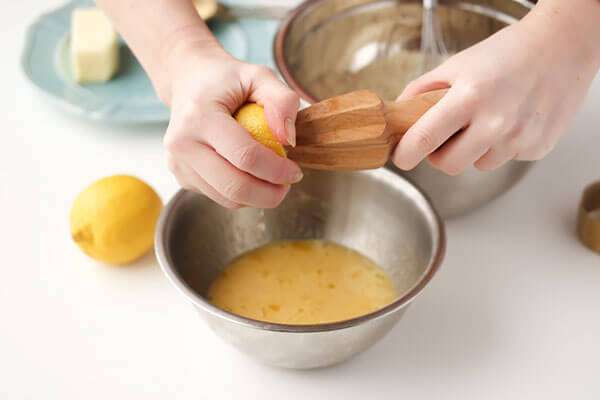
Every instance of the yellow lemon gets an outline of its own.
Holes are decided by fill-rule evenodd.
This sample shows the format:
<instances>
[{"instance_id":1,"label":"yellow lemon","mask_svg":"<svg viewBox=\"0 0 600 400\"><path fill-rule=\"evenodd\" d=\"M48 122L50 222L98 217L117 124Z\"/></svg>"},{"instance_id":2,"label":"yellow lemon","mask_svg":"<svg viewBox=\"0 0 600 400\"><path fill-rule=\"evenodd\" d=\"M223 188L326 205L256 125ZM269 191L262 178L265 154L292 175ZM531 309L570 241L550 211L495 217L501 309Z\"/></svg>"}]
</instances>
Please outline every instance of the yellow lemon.
<instances>
[{"instance_id":1,"label":"yellow lemon","mask_svg":"<svg viewBox=\"0 0 600 400\"><path fill-rule=\"evenodd\" d=\"M130 262L138 258L148 251L153 245L153 240L156 223L162 208L162 201L155 191L147 184L135 177L124 175L116 175L99 180L84 189L76 199L71 209L70 218L71 234L73 239L82 251L94 259L111 264L122 264Z\"/></svg>"},{"instance_id":2,"label":"yellow lemon","mask_svg":"<svg viewBox=\"0 0 600 400\"><path fill-rule=\"evenodd\" d=\"M280 156L285 158L287 157L283 147L277 140L267 125L264 115L264 109L260 105L253 103L248 103L243 106L236 112L234 116L237 122L241 124L253 137L257 141L270 149Z\"/></svg>"}]
</instances>

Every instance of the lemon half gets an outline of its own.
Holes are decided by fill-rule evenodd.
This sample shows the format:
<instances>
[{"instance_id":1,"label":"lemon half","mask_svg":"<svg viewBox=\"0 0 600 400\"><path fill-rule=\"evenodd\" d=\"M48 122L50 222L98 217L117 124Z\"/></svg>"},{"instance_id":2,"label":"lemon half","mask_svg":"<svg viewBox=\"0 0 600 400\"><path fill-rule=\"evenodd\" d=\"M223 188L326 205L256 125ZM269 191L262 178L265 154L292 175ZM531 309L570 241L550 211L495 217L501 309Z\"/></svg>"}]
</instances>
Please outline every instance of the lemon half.
<instances>
[{"instance_id":1,"label":"lemon half","mask_svg":"<svg viewBox=\"0 0 600 400\"><path fill-rule=\"evenodd\" d=\"M268 126L265 119L263 106L253 103L248 103L243 106L235 113L234 117L238 123L244 127L253 137L257 141L273 151L281 157L287 158L284 148L281 144L275 137Z\"/></svg>"}]
</instances>

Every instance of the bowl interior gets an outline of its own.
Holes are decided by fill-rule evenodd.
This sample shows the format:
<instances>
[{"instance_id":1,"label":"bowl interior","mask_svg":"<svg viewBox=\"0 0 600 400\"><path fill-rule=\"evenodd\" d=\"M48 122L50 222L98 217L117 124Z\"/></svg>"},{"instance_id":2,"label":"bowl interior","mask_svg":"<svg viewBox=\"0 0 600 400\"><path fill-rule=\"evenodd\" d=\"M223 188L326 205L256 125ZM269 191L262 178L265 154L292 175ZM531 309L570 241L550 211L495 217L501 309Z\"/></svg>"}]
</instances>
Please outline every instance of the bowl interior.
<instances>
[{"instance_id":1,"label":"bowl interior","mask_svg":"<svg viewBox=\"0 0 600 400\"><path fill-rule=\"evenodd\" d=\"M372 90L385 100L394 100L409 81L414 78L420 57L421 15L421 0L313 0L305 3L283 26L276 41L276 61L282 74L291 86L299 92L306 101L313 102L348 92L364 89ZM529 7L525 1L497 0L440 1L438 16L446 46L451 53L459 51L484 39L508 24L516 21L527 13Z\"/></svg>"},{"instance_id":2,"label":"bowl interior","mask_svg":"<svg viewBox=\"0 0 600 400\"><path fill-rule=\"evenodd\" d=\"M273 210L243 209L234 211L222 208L203 196L192 192L180 192L167 207L167 214L162 231L166 263L177 281L195 294L200 299L221 269L240 254L275 240L290 239L328 239L357 250L369 257L388 271L401 297L411 291L415 295L431 276L441 260L444 245L443 228L437 215L423 195L409 182L389 171L381 169L375 171L347 172L306 171L302 182L294 186L282 204Z\"/></svg>"}]
</instances>

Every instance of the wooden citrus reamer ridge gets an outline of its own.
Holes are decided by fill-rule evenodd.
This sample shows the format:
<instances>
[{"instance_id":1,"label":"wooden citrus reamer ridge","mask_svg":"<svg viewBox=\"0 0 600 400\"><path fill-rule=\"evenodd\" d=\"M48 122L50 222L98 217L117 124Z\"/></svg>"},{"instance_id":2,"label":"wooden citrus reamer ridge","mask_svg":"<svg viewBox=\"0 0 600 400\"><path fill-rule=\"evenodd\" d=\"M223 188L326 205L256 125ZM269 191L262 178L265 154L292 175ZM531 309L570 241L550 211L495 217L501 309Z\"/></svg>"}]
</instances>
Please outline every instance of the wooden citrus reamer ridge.
<instances>
[{"instance_id":1,"label":"wooden citrus reamer ridge","mask_svg":"<svg viewBox=\"0 0 600 400\"><path fill-rule=\"evenodd\" d=\"M288 157L304 167L329 170L354 170L378 168L384 165L401 136L430 108L445 95L448 89L442 89L421 94L408 99L396 102L384 102L370 90L358 91L327 99L301 110L298 114L296 124L296 148L286 147Z\"/></svg>"}]
</instances>

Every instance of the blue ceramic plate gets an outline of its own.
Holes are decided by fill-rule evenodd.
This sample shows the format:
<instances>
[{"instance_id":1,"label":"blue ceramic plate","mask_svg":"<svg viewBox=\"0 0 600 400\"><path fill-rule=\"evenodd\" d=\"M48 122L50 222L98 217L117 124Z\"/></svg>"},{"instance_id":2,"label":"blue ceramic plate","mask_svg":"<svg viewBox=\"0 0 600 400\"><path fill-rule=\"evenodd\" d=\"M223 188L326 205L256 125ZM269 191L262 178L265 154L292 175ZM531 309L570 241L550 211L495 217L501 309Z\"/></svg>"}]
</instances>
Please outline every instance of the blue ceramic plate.
<instances>
[{"instance_id":1,"label":"blue ceramic plate","mask_svg":"<svg viewBox=\"0 0 600 400\"><path fill-rule=\"evenodd\" d=\"M120 69L113 79L106 83L98 84L77 84L71 77L69 45L70 17L73 9L80 7L94 7L91 1L75 0L62 7L41 16L28 30L21 62L24 73L34 85L65 109L73 113L97 120L137 123L142 122L161 122L169 120L169 110L159 100L154 91L150 81L141 66L126 45L122 42L120 57ZM277 26L277 21L242 20L234 21L215 20L209 22L209 27L227 51L237 58L273 67L271 45Z\"/></svg>"}]
</instances>

